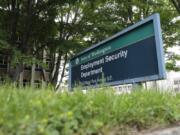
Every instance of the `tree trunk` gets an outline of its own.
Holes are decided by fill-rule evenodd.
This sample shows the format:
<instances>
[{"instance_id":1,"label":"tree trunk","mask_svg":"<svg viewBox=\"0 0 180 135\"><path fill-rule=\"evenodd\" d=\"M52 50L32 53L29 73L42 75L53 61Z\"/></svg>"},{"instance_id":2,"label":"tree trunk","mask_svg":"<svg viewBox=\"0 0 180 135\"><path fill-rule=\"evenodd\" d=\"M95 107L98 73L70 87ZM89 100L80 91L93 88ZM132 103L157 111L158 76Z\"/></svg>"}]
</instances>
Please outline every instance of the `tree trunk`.
<instances>
[{"instance_id":1,"label":"tree trunk","mask_svg":"<svg viewBox=\"0 0 180 135\"><path fill-rule=\"evenodd\" d=\"M62 55L63 54L59 53L56 64L55 69L54 75L52 79L51 78L51 82L55 87L56 85L58 80L59 70L61 63L61 59Z\"/></svg>"},{"instance_id":2,"label":"tree trunk","mask_svg":"<svg viewBox=\"0 0 180 135\"><path fill-rule=\"evenodd\" d=\"M31 87L34 88L35 84L34 86L35 80L35 64L33 63L31 71Z\"/></svg>"},{"instance_id":3,"label":"tree trunk","mask_svg":"<svg viewBox=\"0 0 180 135\"><path fill-rule=\"evenodd\" d=\"M18 80L20 80L20 75L21 73L21 78L24 78L22 76L23 68L23 64L19 63L21 64L17 64L13 73L12 78L13 76L13 81L14 83L18 83Z\"/></svg>"},{"instance_id":4,"label":"tree trunk","mask_svg":"<svg viewBox=\"0 0 180 135\"><path fill-rule=\"evenodd\" d=\"M11 39L11 44L13 45L17 44L16 43L17 34L16 36L17 31L17 27L19 14L19 5L17 1L16 0L12 0L11 7L12 7L10 15L11 19L10 27Z\"/></svg>"},{"instance_id":5,"label":"tree trunk","mask_svg":"<svg viewBox=\"0 0 180 135\"><path fill-rule=\"evenodd\" d=\"M41 67L42 79L42 86L44 89L45 84L48 80L47 76L46 71L43 67ZM47 55L45 50L43 50L43 63L46 63L46 57Z\"/></svg>"},{"instance_id":6,"label":"tree trunk","mask_svg":"<svg viewBox=\"0 0 180 135\"><path fill-rule=\"evenodd\" d=\"M171 1L175 7L178 13L180 14L180 1L178 0L171 0Z\"/></svg>"},{"instance_id":7,"label":"tree trunk","mask_svg":"<svg viewBox=\"0 0 180 135\"><path fill-rule=\"evenodd\" d=\"M55 53L52 53L51 51L52 57L51 55L50 59L51 57L50 64L49 70L50 68L49 80L52 80L52 79L54 76L54 72L56 64L57 61L55 57ZM50 82L51 82L51 81L50 81Z\"/></svg>"},{"instance_id":8,"label":"tree trunk","mask_svg":"<svg viewBox=\"0 0 180 135\"><path fill-rule=\"evenodd\" d=\"M24 85L23 86L24 75L24 71L22 71L21 73L20 71L19 78L19 87L23 87Z\"/></svg>"},{"instance_id":9,"label":"tree trunk","mask_svg":"<svg viewBox=\"0 0 180 135\"><path fill-rule=\"evenodd\" d=\"M62 72L60 78L60 80L56 88L56 90L59 88L62 83L64 76L66 68L67 60L67 53L64 58L64 60Z\"/></svg>"},{"instance_id":10,"label":"tree trunk","mask_svg":"<svg viewBox=\"0 0 180 135\"><path fill-rule=\"evenodd\" d=\"M28 0L27 3L27 14L25 24L24 30L23 34L22 43L20 47L21 52L23 53L27 52L29 37L30 39L31 28L32 20L33 10L32 6L33 8L33 1L32 0Z\"/></svg>"}]
</instances>

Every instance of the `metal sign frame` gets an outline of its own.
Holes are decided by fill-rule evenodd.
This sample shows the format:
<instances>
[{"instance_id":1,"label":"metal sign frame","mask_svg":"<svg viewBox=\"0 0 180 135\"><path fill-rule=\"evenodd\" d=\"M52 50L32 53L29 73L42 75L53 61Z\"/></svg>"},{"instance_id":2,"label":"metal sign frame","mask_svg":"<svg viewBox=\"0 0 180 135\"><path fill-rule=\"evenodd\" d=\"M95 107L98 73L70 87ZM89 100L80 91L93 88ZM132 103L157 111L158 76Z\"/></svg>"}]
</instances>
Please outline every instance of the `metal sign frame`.
<instances>
[{"instance_id":1,"label":"metal sign frame","mask_svg":"<svg viewBox=\"0 0 180 135\"><path fill-rule=\"evenodd\" d=\"M127 28L116 34L111 37L104 40L86 49L75 56L69 61L69 80L68 80L70 90L72 88L72 84L71 71L72 67L71 63L72 59L86 53L91 50L96 48L108 42L109 41L114 39L124 34L129 32L138 27L148 22L153 21L153 25L154 31L156 51L157 56L158 72L159 74L147 76L139 77L131 79L127 79L113 82L109 82L106 84L111 85L116 85L132 83L141 82L148 81L164 79L166 78L166 74L164 61L164 57L163 44L161 31L160 18L159 14L157 13L156 13L141 21Z\"/></svg>"}]
</instances>

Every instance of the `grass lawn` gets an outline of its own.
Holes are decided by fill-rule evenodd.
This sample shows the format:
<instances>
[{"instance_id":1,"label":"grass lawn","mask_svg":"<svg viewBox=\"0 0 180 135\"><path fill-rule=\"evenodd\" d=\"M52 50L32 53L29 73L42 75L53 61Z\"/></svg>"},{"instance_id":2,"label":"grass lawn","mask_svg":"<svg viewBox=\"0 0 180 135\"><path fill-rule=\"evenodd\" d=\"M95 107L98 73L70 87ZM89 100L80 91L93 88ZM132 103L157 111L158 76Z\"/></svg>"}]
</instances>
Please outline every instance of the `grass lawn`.
<instances>
[{"instance_id":1,"label":"grass lawn","mask_svg":"<svg viewBox=\"0 0 180 135\"><path fill-rule=\"evenodd\" d=\"M118 95L110 88L106 88L99 90L90 90L84 95L81 90L76 90L73 92L56 93L48 89L35 90L28 88L18 89L8 85L0 86L0 135L103 135L110 134L117 131L119 135L127 135L131 131L138 131L151 128L157 126L174 124L180 121L180 94L175 94L168 92L161 92L163 91L136 89L130 94L124 94Z\"/></svg>"}]
</instances>

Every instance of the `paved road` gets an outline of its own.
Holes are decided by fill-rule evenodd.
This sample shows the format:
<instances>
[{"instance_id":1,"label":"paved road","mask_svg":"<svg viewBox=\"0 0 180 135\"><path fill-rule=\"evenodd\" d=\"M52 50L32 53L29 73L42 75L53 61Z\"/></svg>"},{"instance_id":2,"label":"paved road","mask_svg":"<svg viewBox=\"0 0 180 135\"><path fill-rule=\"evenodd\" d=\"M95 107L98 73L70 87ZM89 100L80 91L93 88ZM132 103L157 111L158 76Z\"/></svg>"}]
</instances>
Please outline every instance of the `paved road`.
<instances>
[{"instance_id":1,"label":"paved road","mask_svg":"<svg viewBox=\"0 0 180 135\"><path fill-rule=\"evenodd\" d=\"M180 135L180 125L179 127L175 127L161 130L150 132L152 133L139 134L142 135Z\"/></svg>"}]
</instances>

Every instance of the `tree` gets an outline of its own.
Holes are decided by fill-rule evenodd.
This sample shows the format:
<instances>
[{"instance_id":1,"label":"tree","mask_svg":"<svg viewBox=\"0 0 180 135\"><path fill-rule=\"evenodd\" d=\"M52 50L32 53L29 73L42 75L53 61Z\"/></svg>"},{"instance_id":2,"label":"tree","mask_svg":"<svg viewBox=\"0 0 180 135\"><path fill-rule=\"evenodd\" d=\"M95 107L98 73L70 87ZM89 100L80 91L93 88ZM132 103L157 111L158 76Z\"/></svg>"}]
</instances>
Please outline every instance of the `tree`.
<instances>
[{"instance_id":1,"label":"tree","mask_svg":"<svg viewBox=\"0 0 180 135\"><path fill-rule=\"evenodd\" d=\"M3 20L2 27L0 28L4 28L9 35L7 41L9 44L12 51L11 56L11 62L15 62L15 69L16 70L11 73L9 73L13 75L13 80L16 81L19 79L21 72L22 74L24 64L33 62L32 58L34 57L38 57L40 49L42 53L42 49L44 46L44 44L48 38L48 37L55 36L55 32L54 27L56 26L54 21L56 14L56 10L55 6L56 2L36 1L37 0L19 1L13 0L11 1L3 1L1 4L1 11L4 15L1 19Z\"/></svg>"},{"instance_id":2,"label":"tree","mask_svg":"<svg viewBox=\"0 0 180 135\"><path fill-rule=\"evenodd\" d=\"M178 0L169 0L172 2L176 9L179 14L180 12L180 1Z\"/></svg>"},{"instance_id":3,"label":"tree","mask_svg":"<svg viewBox=\"0 0 180 135\"><path fill-rule=\"evenodd\" d=\"M20 0L1 0L0 5L0 49L5 47L9 49L9 53L11 57L11 63L14 63L16 70L12 72L14 82L18 80L25 64L29 64L30 65L40 63L43 71L46 69L41 58L44 50L49 53L51 61L50 66L50 82L55 86L59 87L63 77L64 76L65 66L70 57L71 57L85 48L99 42L144 18L156 12L160 13L163 32L164 45L167 58L168 59L167 66L168 69L177 69L175 66L175 61L180 57L168 52L168 48L179 44L180 30L178 27L180 26L179 21L173 21L179 14L179 1L177 0L134 0L70 0L72 1L66 0L62 1L58 0L26 0L28 1ZM62 68L61 73L58 68ZM60 75L60 80L58 83L58 78ZM173 57L174 61L170 61Z\"/></svg>"}]
</instances>

